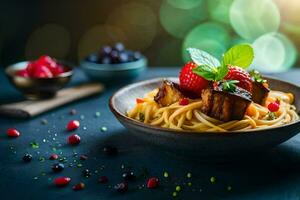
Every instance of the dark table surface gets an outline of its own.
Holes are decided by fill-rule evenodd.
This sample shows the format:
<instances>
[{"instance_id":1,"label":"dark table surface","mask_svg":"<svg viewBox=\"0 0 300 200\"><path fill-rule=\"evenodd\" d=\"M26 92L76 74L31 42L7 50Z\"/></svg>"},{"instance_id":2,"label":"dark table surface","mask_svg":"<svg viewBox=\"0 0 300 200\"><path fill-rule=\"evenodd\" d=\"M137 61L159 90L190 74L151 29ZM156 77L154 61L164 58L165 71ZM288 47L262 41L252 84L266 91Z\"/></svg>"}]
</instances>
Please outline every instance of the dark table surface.
<instances>
[{"instance_id":1,"label":"dark table surface","mask_svg":"<svg viewBox=\"0 0 300 200\"><path fill-rule=\"evenodd\" d=\"M176 199L300 199L300 136L296 136L278 147L254 156L245 155L243 159L234 162L212 163L206 163L198 159L179 158L142 142L131 136L129 132L119 124L108 108L108 99L120 86L109 87L100 95L66 105L32 119L21 120L0 117L0 199L126 199L171 199L176 186L180 185L182 189L177 195ZM2 72L0 72L0 103L4 103L21 100L22 96L10 85ZM74 131L82 137L81 144L75 147L67 145L66 140L69 134L64 130L68 120L77 119L82 123L78 131ZM132 170L137 176L136 181L129 183L128 193L120 194L113 189L114 185L122 181L122 171ZM155 77L177 76L179 68L152 68L142 75L139 80ZM51 153L58 153L61 158L65 158L65 170L57 174L52 172L51 165L56 162L48 159ZM294 70L285 73L273 75L300 85L300 70ZM70 176L72 180L69 186L62 188L55 188L52 183L53 179L59 176ZM160 181L160 188L150 190L144 187L146 179L153 176L158 177ZM119 154L114 157L106 157L101 150L104 145L113 145L119 149ZM15 127L22 133L21 137L14 139L7 139L5 132L8 127ZM78 71L70 85L75 85L87 81L86 77ZM85 190L74 192L71 187L78 182L84 182L86 186ZM22 162L22 158L25 153L30 153L34 156L32 162L28 163ZM108 176L109 180L108 184L100 184L96 181L102 175ZM82 176L82 170L89 169L93 174L88 178ZM82 161L78 157L83 154L88 156L88 160ZM77 109L77 114L69 115L70 109ZM38 148L29 145L33 142L39 143ZM49 123L44 125L40 122L45 118ZM210 182L211 176L216 178L215 184ZM163 172L168 172L169 177L164 179ZM106 132L101 131L101 127L108 127ZM191 178L185 177L188 172L192 174ZM101 116L97 117L95 112L100 112ZM191 186L187 186L190 181ZM230 185L231 190L227 190Z\"/></svg>"}]
</instances>

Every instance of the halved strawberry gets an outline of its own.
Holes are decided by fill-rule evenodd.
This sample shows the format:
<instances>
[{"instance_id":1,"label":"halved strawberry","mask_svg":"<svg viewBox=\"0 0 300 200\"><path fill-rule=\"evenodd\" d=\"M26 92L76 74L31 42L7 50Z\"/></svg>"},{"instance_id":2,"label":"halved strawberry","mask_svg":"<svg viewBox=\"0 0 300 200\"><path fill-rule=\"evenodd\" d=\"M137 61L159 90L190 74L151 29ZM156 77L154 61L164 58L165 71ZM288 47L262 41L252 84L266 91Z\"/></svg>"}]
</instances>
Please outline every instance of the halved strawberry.
<instances>
[{"instance_id":1,"label":"halved strawberry","mask_svg":"<svg viewBox=\"0 0 300 200\"><path fill-rule=\"evenodd\" d=\"M196 64L192 62L187 62L181 70L179 77L180 84L180 88L184 91L186 91L195 95L199 96L201 93L202 89L206 88L208 86L209 82L209 81L198 75L194 73L193 72L192 70L197 66Z\"/></svg>"},{"instance_id":2,"label":"halved strawberry","mask_svg":"<svg viewBox=\"0 0 300 200\"><path fill-rule=\"evenodd\" d=\"M252 82L250 74L245 70L239 67L231 66L230 65L227 75L223 78L226 80L237 80L240 82L236 84L236 85L250 92L252 91Z\"/></svg>"}]
</instances>

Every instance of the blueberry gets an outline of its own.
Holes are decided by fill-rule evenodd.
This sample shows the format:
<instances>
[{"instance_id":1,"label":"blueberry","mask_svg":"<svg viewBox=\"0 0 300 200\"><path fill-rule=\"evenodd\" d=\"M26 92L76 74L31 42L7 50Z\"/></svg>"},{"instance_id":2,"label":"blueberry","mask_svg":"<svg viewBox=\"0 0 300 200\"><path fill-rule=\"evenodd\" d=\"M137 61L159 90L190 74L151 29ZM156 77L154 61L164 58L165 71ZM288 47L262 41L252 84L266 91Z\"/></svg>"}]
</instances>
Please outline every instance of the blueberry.
<instances>
[{"instance_id":1,"label":"blueberry","mask_svg":"<svg viewBox=\"0 0 300 200\"><path fill-rule=\"evenodd\" d=\"M112 61L112 63L119 63L119 54L116 50L112 50L110 54L110 57Z\"/></svg>"},{"instance_id":2,"label":"blueberry","mask_svg":"<svg viewBox=\"0 0 300 200\"><path fill-rule=\"evenodd\" d=\"M86 59L87 61L97 63L98 61L98 55L96 54L90 54Z\"/></svg>"},{"instance_id":3,"label":"blueberry","mask_svg":"<svg viewBox=\"0 0 300 200\"><path fill-rule=\"evenodd\" d=\"M134 55L133 53L134 60L138 60L141 59L142 56L140 52L134 52Z\"/></svg>"},{"instance_id":4,"label":"blueberry","mask_svg":"<svg viewBox=\"0 0 300 200\"><path fill-rule=\"evenodd\" d=\"M123 44L119 42L120 43L117 43L115 44L114 49L120 52L124 51L125 49L124 45Z\"/></svg>"},{"instance_id":5,"label":"blueberry","mask_svg":"<svg viewBox=\"0 0 300 200\"><path fill-rule=\"evenodd\" d=\"M52 165L52 170L55 172L61 172L64 168L64 164L60 163L57 163Z\"/></svg>"},{"instance_id":6,"label":"blueberry","mask_svg":"<svg viewBox=\"0 0 300 200\"><path fill-rule=\"evenodd\" d=\"M101 59L101 63L104 64L110 64L111 62L111 58L107 56L102 58Z\"/></svg>"},{"instance_id":7,"label":"blueberry","mask_svg":"<svg viewBox=\"0 0 300 200\"><path fill-rule=\"evenodd\" d=\"M130 172L124 172L122 175L123 179L126 181L131 181L135 179L136 177L132 171L128 171Z\"/></svg>"},{"instance_id":8,"label":"blueberry","mask_svg":"<svg viewBox=\"0 0 300 200\"><path fill-rule=\"evenodd\" d=\"M129 61L129 57L127 53L124 52L119 54L119 59L121 63L125 63Z\"/></svg>"},{"instance_id":9,"label":"blueberry","mask_svg":"<svg viewBox=\"0 0 300 200\"><path fill-rule=\"evenodd\" d=\"M30 162L32 159L32 155L27 153L23 156L23 161L26 162Z\"/></svg>"},{"instance_id":10,"label":"blueberry","mask_svg":"<svg viewBox=\"0 0 300 200\"><path fill-rule=\"evenodd\" d=\"M117 155L118 153L118 149L115 147L110 146L106 146L103 148L103 152L107 155Z\"/></svg>"},{"instance_id":11,"label":"blueberry","mask_svg":"<svg viewBox=\"0 0 300 200\"><path fill-rule=\"evenodd\" d=\"M90 170L88 169L86 169L82 171L83 176L87 178L91 176L92 174Z\"/></svg>"},{"instance_id":12,"label":"blueberry","mask_svg":"<svg viewBox=\"0 0 300 200\"><path fill-rule=\"evenodd\" d=\"M128 190L128 184L125 182L121 182L123 183L119 183L113 187L115 188L114 189L121 193L127 192Z\"/></svg>"},{"instance_id":13,"label":"blueberry","mask_svg":"<svg viewBox=\"0 0 300 200\"><path fill-rule=\"evenodd\" d=\"M102 52L100 52L104 55L109 55L111 53L112 49L110 46L105 46L102 48Z\"/></svg>"}]
</instances>

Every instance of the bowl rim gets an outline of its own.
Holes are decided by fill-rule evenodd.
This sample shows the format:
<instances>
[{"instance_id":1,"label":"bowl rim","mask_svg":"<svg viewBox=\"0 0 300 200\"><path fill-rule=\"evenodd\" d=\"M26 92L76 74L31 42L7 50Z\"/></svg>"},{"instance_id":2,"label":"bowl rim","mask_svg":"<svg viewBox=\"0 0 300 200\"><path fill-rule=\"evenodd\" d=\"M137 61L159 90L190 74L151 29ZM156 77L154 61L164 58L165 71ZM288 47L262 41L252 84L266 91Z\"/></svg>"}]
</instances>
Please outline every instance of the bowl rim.
<instances>
[{"instance_id":1,"label":"bowl rim","mask_svg":"<svg viewBox=\"0 0 300 200\"><path fill-rule=\"evenodd\" d=\"M138 60L125 63L109 64L104 64L96 63L84 60L81 60L80 63L80 67L86 69L104 71L124 71L136 69L143 68L147 66L148 60L145 56L143 56ZM141 63L141 65L133 65L137 63ZM86 65L87 64L89 65Z\"/></svg>"},{"instance_id":2,"label":"bowl rim","mask_svg":"<svg viewBox=\"0 0 300 200\"><path fill-rule=\"evenodd\" d=\"M151 130L167 132L173 134L184 133L193 136L199 136L197 137L204 136L235 136L242 135L259 134L256 132L261 132L260 134L264 133L269 130L274 130L279 129L285 127L291 126L296 124L300 124L300 120L280 126L277 127L267 128L254 129L241 131L229 131L225 132L211 131L210 132L206 131L199 131L183 130L179 130L161 127L151 125L143 123L128 117L126 115L116 108L114 101L117 95L121 92L126 89L130 89L136 87L138 87L145 84L149 84L155 82L160 81L164 79L179 79L176 77L157 77L159 78L155 78L138 82L124 86L113 93L109 100L109 107L111 111L117 118L121 118L129 123L131 123L142 128L151 129ZM300 86L290 82L281 80L272 76L264 76L264 78L271 79L271 80L280 81L288 84L299 89L300 91Z\"/></svg>"},{"instance_id":3,"label":"bowl rim","mask_svg":"<svg viewBox=\"0 0 300 200\"><path fill-rule=\"evenodd\" d=\"M44 78L30 77L26 77L18 76L12 73L12 72L17 71L13 69L17 67L17 65L24 65L24 68L21 69L25 69L26 65L31 61L22 61L11 64L6 67L5 70L6 75L12 78L19 77L17 78L28 80L54 80L56 79L68 77L73 75L74 73L74 67L70 64L64 61L59 60L57 61L64 65L63 66L64 68L68 68L70 70L65 72L64 72L57 76L49 78Z\"/></svg>"}]
</instances>

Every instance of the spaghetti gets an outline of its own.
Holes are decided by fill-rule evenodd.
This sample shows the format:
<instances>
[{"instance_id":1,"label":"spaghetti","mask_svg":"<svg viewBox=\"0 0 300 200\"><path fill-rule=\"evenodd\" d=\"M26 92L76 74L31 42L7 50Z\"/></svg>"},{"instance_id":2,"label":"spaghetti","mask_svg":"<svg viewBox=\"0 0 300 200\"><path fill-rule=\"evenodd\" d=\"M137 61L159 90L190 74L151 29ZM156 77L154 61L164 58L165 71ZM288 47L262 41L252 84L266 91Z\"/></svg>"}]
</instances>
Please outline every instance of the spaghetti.
<instances>
[{"instance_id":1,"label":"spaghetti","mask_svg":"<svg viewBox=\"0 0 300 200\"><path fill-rule=\"evenodd\" d=\"M240 131L275 127L294 122L300 118L296 112L296 107L292 104L294 100L293 94L276 91L270 91L265 103L266 106L268 103L276 101L276 99L280 99L280 109L276 112L270 113L267 107L252 102L247 109L245 116L242 120L235 120L224 122L206 115L200 111L202 104L202 99L189 99L189 105L179 105L179 101L168 106L162 107L154 101L154 96L158 93L158 88L149 93L136 104L134 108L127 112L127 116L131 118L151 125L156 126L180 130L188 130L197 132L212 131L222 132L229 131Z\"/></svg>"}]
</instances>

